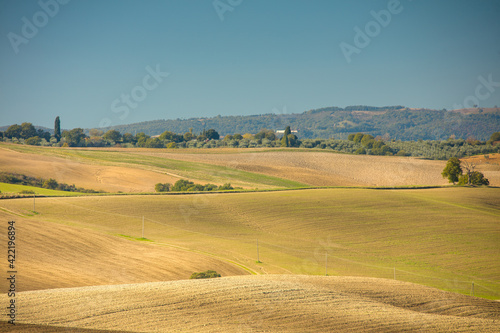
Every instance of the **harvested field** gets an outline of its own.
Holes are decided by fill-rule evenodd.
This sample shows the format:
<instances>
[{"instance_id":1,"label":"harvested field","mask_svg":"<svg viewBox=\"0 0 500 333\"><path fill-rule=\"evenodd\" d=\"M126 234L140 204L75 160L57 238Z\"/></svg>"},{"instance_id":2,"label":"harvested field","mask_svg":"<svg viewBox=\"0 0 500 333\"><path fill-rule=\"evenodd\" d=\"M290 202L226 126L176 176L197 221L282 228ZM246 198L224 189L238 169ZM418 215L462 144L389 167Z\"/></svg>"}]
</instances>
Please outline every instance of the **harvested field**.
<instances>
[{"instance_id":1,"label":"harvested field","mask_svg":"<svg viewBox=\"0 0 500 333\"><path fill-rule=\"evenodd\" d=\"M141 238L141 218L145 215L145 236L154 242L212 254L243 265L259 273L310 274L325 274L325 254L328 253L328 274L335 275L392 278L395 267L398 279L427 285L455 292L470 293L471 281L475 281L475 295L493 299L500 299L500 272L497 264L500 253L500 226L497 221L500 214L500 190L493 188L439 188L414 190L330 189L196 195L126 196L43 198L37 199L37 215L32 217L33 199L0 200L0 206L8 215L3 219L23 217L41 225L63 224L111 235L123 234L136 238ZM43 262L58 261L57 252L49 252L36 258ZM84 252L85 243L74 241L63 246ZM256 242L258 237L261 263L257 263ZM101 252L96 252L94 264L97 268ZM106 251L120 252L101 243Z\"/></svg>"},{"instance_id":2,"label":"harvested field","mask_svg":"<svg viewBox=\"0 0 500 333\"><path fill-rule=\"evenodd\" d=\"M213 183L219 185L226 183L245 188L258 188L262 189L307 186L426 186L447 185L448 181L440 175L447 161L434 161L408 157L353 155L313 150L308 151L289 149L232 149L228 148L210 149L144 149L140 148L122 149L113 148L99 149L60 149L4 145L4 149L0 149L0 171L16 172L38 177L51 177L59 181L87 188L104 190L111 192L153 192L155 183L162 182L174 183L182 177L198 183ZM478 163L477 170L482 171L494 186L500 185L500 166L496 160L500 154L490 154L490 159L483 163Z\"/></svg>"},{"instance_id":3,"label":"harvested field","mask_svg":"<svg viewBox=\"0 0 500 333\"><path fill-rule=\"evenodd\" d=\"M134 168L118 166L110 166L87 163L66 158L38 154L24 153L0 147L0 171L23 174L34 177L49 178L53 178L62 183L72 184L88 189L101 190L109 192L154 192L154 184L160 182L175 182L178 178L165 174Z\"/></svg>"},{"instance_id":4,"label":"harvested field","mask_svg":"<svg viewBox=\"0 0 500 333\"><path fill-rule=\"evenodd\" d=\"M291 332L366 331L499 332L500 303L446 292L413 284L383 279L343 277L318 277L290 275L268 275L264 276L232 277L216 279L163 282L140 284L90 287L23 292L18 295L19 305L22 310L18 315L18 322L41 326L111 330L135 332L240 332ZM1 304L6 303L6 296L0 295Z\"/></svg>"},{"instance_id":5,"label":"harvested field","mask_svg":"<svg viewBox=\"0 0 500 333\"><path fill-rule=\"evenodd\" d=\"M19 218L0 211L0 220L6 222L14 218L16 222L17 236L16 246L18 250L16 261L19 267L17 291L84 286L119 284L188 279L192 273L212 269L224 276L250 274L245 270L228 262L204 255L176 248L157 245L144 241L134 241L124 237L112 236L83 228L41 221L33 221L27 218ZM6 233L0 233L0 249L6 254L7 237ZM0 286L2 290L7 290L6 280L2 278ZM141 231L141 225L139 220L137 226Z\"/></svg>"},{"instance_id":6,"label":"harvested field","mask_svg":"<svg viewBox=\"0 0 500 333\"><path fill-rule=\"evenodd\" d=\"M423 185L446 185L447 181L440 175L445 165L446 161L431 161L405 157L371 156L352 155L313 151L308 152L300 151L268 151L244 152L240 150L235 153L225 153L219 154L199 152L195 154L187 152L154 152L150 150L140 153L149 155L194 162L201 162L229 167L238 169L292 180L314 186L400 186Z\"/></svg>"}]
</instances>

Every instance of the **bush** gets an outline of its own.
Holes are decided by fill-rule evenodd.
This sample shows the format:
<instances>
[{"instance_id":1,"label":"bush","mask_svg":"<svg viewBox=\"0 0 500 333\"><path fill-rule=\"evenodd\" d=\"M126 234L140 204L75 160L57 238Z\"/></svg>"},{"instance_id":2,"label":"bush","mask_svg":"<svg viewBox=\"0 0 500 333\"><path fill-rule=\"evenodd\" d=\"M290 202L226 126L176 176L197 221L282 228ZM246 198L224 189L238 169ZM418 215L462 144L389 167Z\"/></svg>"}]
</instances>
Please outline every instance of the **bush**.
<instances>
[{"instance_id":1,"label":"bush","mask_svg":"<svg viewBox=\"0 0 500 333\"><path fill-rule=\"evenodd\" d=\"M177 144L175 142L171 142L167 144L166 147L166 148L170 149L174 149L177 148Z\"/></svg>"},{"instance_id":2,"label":"bush","mask_svg":"<svg viewBox=\"0 0 500 333\"><path fill-rule=\"evenodd\" d=\"M215 271L211 270L208 270L204 272L196 273L196 272L191 275L190 279L197 279L214 278L220 277L222 276Z\"/></svg>"},{"instance_id":3,"label":"bush","mask_svg":"<svg viewBox=\"0 0 500 333\"><path fill-rule=\"evenodd\" d=\"M471 185L489 185L489 180L486 178L484 176L481 172L475 171L471 173ZM463 174L465 175L460 176L458 183L460 185L468 185L468 181L469 179L468 174Z\"/></svg>"},{"instance_id":4,"label":"bush","mask_svg":"<svg viewBox=\"0 0 500 333\"><path fill-rule=\"evenodd\" d=\"M366 150L364 148L360 148L358 149L353 153L356 154L366 154Z\"/></svg>"},{"instance_id":5,"label":"bush","mask_svg":"<svg viewBox=\"0 0 500 333\"><path fill-rule=\"evenodd\" d=\"M39 145L41 141L39 137L37 136L32 137L28 138L25 142L25 144L30 145Z\"/></svg>"},{"instance_id":6,"label":"bush","mask_svg":"<svg viewBox=\"0 0 500 333\"><path fill-rule=\"evenodd\" d=\"M171 185L172 184L166 183L157 183L155 186L155 191L158 192L166 192L170 191Z\"/></svg>"},{"instance_id":7,"label":"bush","mask_svg":"<svg viewBox=\"0 0 500 333\"><path fill-rule=\"evenodd\" d=\"M219 190L223 191L228 190L232 190L234 189L231 185L230 183L227 183L223 185L218 188Z\"/></svg>"},{"instance_id":8,"label":"bush","mask_svg":"<svg viewBox=\"0 0 500 333\"><path fill-rule=\"evenodd\" d=\"M36 193L32 190L23 190L19 192L22 194L34 194Z\"/></svg>"}]
</instances>

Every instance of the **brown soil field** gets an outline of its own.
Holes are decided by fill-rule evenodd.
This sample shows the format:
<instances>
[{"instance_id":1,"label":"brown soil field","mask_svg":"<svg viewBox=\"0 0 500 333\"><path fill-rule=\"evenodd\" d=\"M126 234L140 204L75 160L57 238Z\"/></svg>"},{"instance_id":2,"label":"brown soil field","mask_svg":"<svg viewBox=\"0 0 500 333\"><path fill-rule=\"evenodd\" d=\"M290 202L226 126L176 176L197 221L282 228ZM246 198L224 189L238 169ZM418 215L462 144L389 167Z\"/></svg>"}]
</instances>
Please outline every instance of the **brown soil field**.
<instances>
[{"instance_id":1,"label":"brown soil field","mask_svg":"<svg viewBox=\"0 0 500 333\"><path fill-rule=\"evenodd\" d=\"M136 168L115 166L109 166L89 164L58 157L24 153L18 152L8 149L0 148L0 171L10 172L14 172L34 177L49 178L53 178L62 183L72 184L88 189L101 190L109 192L154 192L154 184L161 182L166 182L173 183L180 178L169 175L160 173Z\"/></svg>"},{"instance_id":2,"label":"brown soil field","mask_svg":"<svg viewBox=\"0 0 500 333\"><path fill-rule=\"evenodd\" d=\"M251 274L244 269L225 261L205 255L177 248L151 244L146 241L134 241L124 237L108 235L87 229L42 221L34 221L27 218L16 217L16 263L19 269L16 289L20 291L83 286L121 284L188 279L192 273L210 269L215 270L223 276ZM7 232L0 234L0 251L7 254ZM0 210L0 220L6 224L13 217ZM7 280L2 279L0 285L1 290L7 290ZM141 224L138 220L138 230L141 231Z\"/></svg>"},{"instance_id":3,"label":"brown soil field","mask_svg":"<svg viewBox=\"0 0 500 333\"><path fill-rule=\"evenodd\" d=\"M500 303L468 296L454 294L423 286L386 279L289 275L263 275L231 277L203 280L191 280L108 286L87 287L21 292L17 295L19 311L17 317L19 323L28 324L15 331L36 332L57 331L57 327L64 327L71 331L86 329L137 332L257 332L380 332L422 331L431 332L499 332ZM8 297L0 294L0 302L4 305ZM9 328L4 322L0 328L7 332Z\"/></svg>"},{"instance_id":4,"label":"brown soil field","mask_svg":"<svg viewBox=\"0 0 500 333\"><path fill-rule=\"evenodd\" d=\"M200 151L195 154L184 151L169 152L165 150L156 152L151 150L141 152L144 154L187 161L209 163L292 180L315 186L396 186L419 185L446 185L447 181L440 175L446 163L445 161L434 161L403 157L352 155L313 151L308 152L300 151L259 151L243 153L239 149L234 153L223 153L217 154ZM500 167L498 174L494 181L500 182Z\"/></svg>"}]
</instances>

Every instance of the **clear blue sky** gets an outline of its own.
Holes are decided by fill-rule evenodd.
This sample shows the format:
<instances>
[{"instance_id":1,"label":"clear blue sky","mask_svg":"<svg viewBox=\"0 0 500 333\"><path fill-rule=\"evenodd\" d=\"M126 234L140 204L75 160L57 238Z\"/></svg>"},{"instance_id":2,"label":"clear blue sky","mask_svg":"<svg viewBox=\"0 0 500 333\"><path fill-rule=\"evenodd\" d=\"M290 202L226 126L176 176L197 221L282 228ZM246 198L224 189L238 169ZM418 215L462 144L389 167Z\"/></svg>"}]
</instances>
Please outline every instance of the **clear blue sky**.
<instances>
[{"instance_id":1,"label":"clear blue sky","mask_svg":"<svg viewBox=\"0 0 500 333\"><path fill-rule=\"evenodd\" d=\"M369 0L363 1L305 0L108 0L0 0L0 125L27 122L53 128L54 117L60 116L63 128L87 128L161 119L278 113L295 113L326 106L369 105L377 106L400 105L440 109L477 101L481 107L500 105L500 0L400 0ZM371 35L369 43L361 37L356 40L355 27ZM340 46L348 44L357 50L346 57ZM380 24L370 12L382 12L391 16L382 15ZM150 73L158 68L162 74L155 79Z\"/></svg>"}]
</instances>

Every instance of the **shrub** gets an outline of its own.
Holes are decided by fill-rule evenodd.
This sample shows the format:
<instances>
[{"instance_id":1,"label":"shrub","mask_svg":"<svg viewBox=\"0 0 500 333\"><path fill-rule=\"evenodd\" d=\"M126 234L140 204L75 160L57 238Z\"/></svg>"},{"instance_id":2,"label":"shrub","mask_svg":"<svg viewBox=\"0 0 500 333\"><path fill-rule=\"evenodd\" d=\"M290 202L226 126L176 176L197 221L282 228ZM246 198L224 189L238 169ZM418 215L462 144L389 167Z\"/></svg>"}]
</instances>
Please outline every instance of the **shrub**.
<instances>
[{"instance_id":1,"label":"shrub","mask_svg":"<svg viewBox=\"0 0 500 333\"><path fill-rule=\"evenodd\" d=\"M358 149L353 153L356 154L366 154L366 150L364 148L360 148Z\"/></svg>"},{"instance_id":2,"label":"shrub","mask_svg":"<svg viewBox=\"0 0 500 333\"><path fill-rule=\"evenodd\" d=\"M23 190L19 193L24 194L34 194L36 193L32 190Z\"/></svg>"},{"instance_id":3,"label":"shrub","mask_svg":"<svg viewBox=\"0 0 500 333\"><path fill-rule=\"evenodd\" d=\"M39 137L37 136L33 136L35 137L31 137L27 139L26 138L25 144L30 145L39 145L41 141Z\"/></svg>"},{"instance_id":4,"label":"shrub","mask_svg":"<svg viewBox=\"0 0 500 333\"><path fill-rule=\"evenodd\" d=\"M481 172L475 171L474 170L471 174L471 185L489 185L489 180L486 178L484 176ZM468 175L467 173L461 176L460 175L459 182L458 180L459 185L468 185Z\"/></svg>"},{"instance_id":5,"label":"shrub","mask_svg":"<svg viewBox=\"0 0 500 333\"><path fill-rule=\"evenodd\" d=\"M166 147L166 148L170 149L174 149L177 148L177 144L175 142L171 142L167 144Z\"/></svg>"},{"instance_id":6,"label":"shrub","mask_svg":"<svg viewBox=\"0 0 500 333\"><path fill-rule=\"evenodd\" d=\"M198 272L196 272L191 275L190 279L197 279L214 278L220 277L222 276L215 271L211 270L206 270L208 271L196 273Z\"/></svg>"},{"instance_id":7,"label":"shrub","mask_svg":"<svg viewBox=\"0 0 500 333\"><path fill-rule=\"evenodd\" d=\"M158 192L168 192L170 189L171 188L171 184L167 183L157 183L155 186L155 191Z\"/></svg>"},{"instance_id":8,"label":"shrub","mask_svg":"<svg viewBox=\"0 0 500 333\"><path fill-rule=\"evenodd\" d=\"M230 183L227 183L223 185L218 188L218 189L222 191L227 190L232 190L234 189L231 185Z\"/></svg>"}]
</instances>

